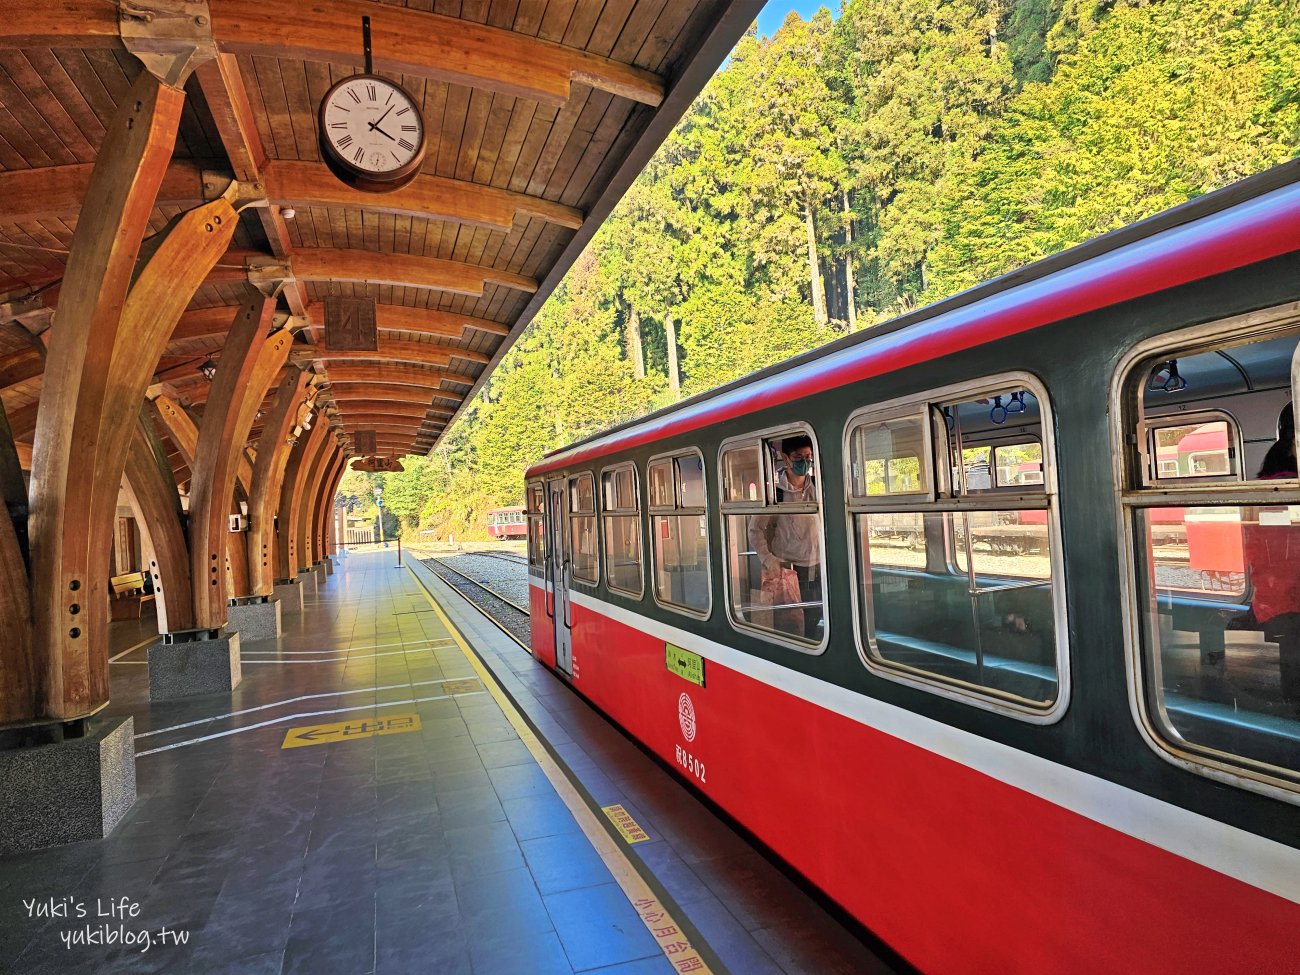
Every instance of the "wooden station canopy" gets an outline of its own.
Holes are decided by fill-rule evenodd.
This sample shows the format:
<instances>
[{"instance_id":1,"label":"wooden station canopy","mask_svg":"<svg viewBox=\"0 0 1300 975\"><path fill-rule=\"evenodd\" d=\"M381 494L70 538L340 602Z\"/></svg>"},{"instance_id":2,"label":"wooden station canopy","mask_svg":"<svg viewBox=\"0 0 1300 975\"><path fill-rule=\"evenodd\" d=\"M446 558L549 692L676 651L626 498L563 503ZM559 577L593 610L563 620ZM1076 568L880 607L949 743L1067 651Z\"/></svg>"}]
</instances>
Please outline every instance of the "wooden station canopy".
<instances>
[{"instance_id":1,"label":"wooden station canopy","mask_svg":"<svg viewBox=\"0 0 1300 975\"><path fill-rule=\"evenodd\" d=\"M199 367L218 365L251 285L274 298L276 320L293 335L281 371L302 370L344 454L357 454L355 434L374 431L377 455L428 452L538 309L762 5L754 0L317 0L289 3L264 0L0 0L0 395L20 458L30 467L50 335L59 329L68 258L105 134L151 57L191 45L174 139L152 203L144 247L185 214L238 188L238 227L187 302L154 365L149 394L200 421L212 386ZM393 193L365 193L337 179L320 157L317 109L331 85L362 70L362 17L370 18L375 71L410 91L423 114L427 148L417 177ZM378 340L370 351L332 351L323 332L328 298L373 298ZM163 438L179 482L191 477L182 437L169 425ZM248 444L255 448L277 391L269 384Z\"/></svg>"}]
</instances>

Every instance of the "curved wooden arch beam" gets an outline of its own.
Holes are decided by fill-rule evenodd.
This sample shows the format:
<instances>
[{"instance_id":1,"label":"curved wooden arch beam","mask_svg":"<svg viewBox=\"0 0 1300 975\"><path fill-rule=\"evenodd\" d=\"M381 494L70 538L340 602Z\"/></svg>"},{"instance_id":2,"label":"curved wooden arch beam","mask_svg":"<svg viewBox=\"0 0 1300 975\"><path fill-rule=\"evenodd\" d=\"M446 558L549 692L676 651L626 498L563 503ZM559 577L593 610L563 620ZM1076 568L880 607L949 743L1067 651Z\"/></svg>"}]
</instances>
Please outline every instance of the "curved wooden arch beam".
<instances>
[{"instance_id":1,"label":"curved wooden arch beam","mask_svg":"<svg viewBox=\"0 0 1300 975\"><path fill-rule=\"evenodd\" d=\"M510 330L508 325L490 320L433 309L422 309L399 305L377 304L377 327L382 330L397 330L461 340L469 338L471 330L499 336L506 336ZM231 305L187 311L182 317L171 337L173 342L182 340L221 337L227 332L235 310ZM323 341L323 305L314 304L308 307L308 320L317 339Z\"/></svg>"},{"instance_id":2,"label":"curved wooden arch beam","mask_svg":"<svg viewBox=\"0 0 1300 975\"><path fill-rule=\"evenodd\" d=\"M300 570L311 570L320 558L316 546L316 525L321 495L338 459L342 454L337 442L329 441L320 452L305 487L305 495L299 512L297 545L299 554Z\"/></svg>"},{"instance_id":3,"label":"curved wooden arch beam","mask_svg":"<svg viewBox=\"0 0 1300 975\"><path fill-rule=\"evenodd\" d=\"M331 384L355 382L424 387L430 390L438 389L443 382L459 383L468 386L474 384L474 377L450 373L427 367L414 365L376 364L355 364L346 362L334 365L326 375L326 380Z\"/></svg>"},{"instance_id":4,"label":"curved wooden arch beam","mask_svg":"<svg viewBox=\"0 0 1300 975\"><path fill-rule=\"evenodd\" d=\"M280 378L273 404L266 418L253 472L252 489L249 496L249 526L245 536L249 570L249 587L252 595L272 595L276 577L274 520L279 504L282 486L292 448L288 441L307 393L310 375L297 369Z\"/></svg>"},{"instance_id":5,"label":"curved wooden arch beam","mask_svg":"<svg viewBox=\"0 0 1300 975\"><path fill-rule=\"evenodd\" d=\"M403 188L383 194L364 193L341 182L321 163L291 160L274 160L264 166L263 181L269 200L279 205L331 207L362 209L368 212L442 220L509 233L517 221L534 217L571 230L579 230L583 221L583 211L537 197L492 186L423 173Z\"/></svg>"},{"instance_id":6,"label":"curved wooden arch beam","mask_svg":"<svg viewBox=\"0 0 1300 975\"><path fill-rule=\"evenodd\" d=\"M149 546L149 570L153 579L159 631L163 633L195 628L191 583L189 546L182 526L184 515L172 470L156 433L146 414L138 416L126 463L125 485L141 518L140 529Z\"/></svg>"},{"instance_id":7,"label":"curved wooden arch beam","mask_svg":"<svg viewBox=\"0 0 1300 975\"><path fill-rule=\"evenodd\" d=\"M289 331L282 329L270 334L276 307L275 298L248 287L246 300L228 336L204 411L192 479L190 509L191 566L196 620L199 628L219 628L227 621L228 596L223 557L243 564L243 572L232 566L233 584L247 586L246 552L240 539L231 543L228 522L238 468L244 445L266 388L283 364L293 338Z\"/></svg>"},{"instance_id":8,"label":"curved wooden arch beam","mask_svg":"<svg viewBox=\"0 0 1300 975\"><path fill-rule=\"evenodd\" d=\"M156 418L176 446L185 465L193 473L197 462L200 429L191 416L174 400L161 391L152 393L148 397L153 407ZM237 475L239 483L247 493L252 483L252 467L246 456L241 455Z\"/></svg>"},{"instance_id":9,"label":"curved wooden arch beam","mask_svg":"<svg viewBox=\"0 0 1300 975\"><path fill-rule=\"evenodd\" d=\"M300 16L286 19L280 7L257 0L209 0L214 38L221 51L321 61L361 67L355 36L361 16L371 16L376 69L471 86L552 104L565 102L575 81L652 107L661 104L666 90L662 79L651 72L524 34L446 16L355 0L317 0ZM12 5L0 27L0 48L49 47L115 48L121 46L116 5L102 0L68 0L55 4Z\"/></svg>"},{"instance_id":10,"label":"curved wooden arch beam","mask_svg":"<svg viewBox=\"0 0 1300 975\"><path fill-rule=\"evenodd\" d=\"M349 400L384 401L414 405L422 405L427 408L458 407L464 398L460 392L425 388L407 385L357 381L336 383L330 390L333 402L345 402Z\"/></svg>"},{"instance_id":11,"label":"curved wooden arch beam","mask_svg":"<svg viewBox=\"0 0 1300 975\"><path fill-rule=\"evenodd\" d=\"M476 364L485 365L490 362L490 357L484 353L419 342L395 340L379 337L376 351L331 350L323 346L294 349L293 356L295 361L353 362L358 361L413 363L447 366L453 358Z\"/></svg>"},{"instance_id":12,"label":"curved wooden arch beam","mask_svg":"<svg viewBox=\"0 0 1300 975\"><path fill-rule=\"evenodd\" d=\"M93 163L78 163L66 165L0 172L0 198L6 201L4 212L6 222L18 223L23 221L65 217L78 213L87 195ZM210 183L205 193L205 171L192 160L172 159L166 171L154 202L154 206L175 206L187 209L201 204L214 195ZM228 174L217 189L224 189L229 180Z\"/></svg>"},{"instance_id":13,"label":"curved wooden arch beam","mask_svg":"<svg viewBox=\"0 0 1300 975\"><path fill-rule=\"evenodd\" d=\"M540 284L537 279L507 271L458 261L405 254L383 253L352 249L316 248L300 248L294 250L290 263L293 276L302 280L425 288L474 297L482 297L485 287L491 283L530 293L536 292Z\"/></svg>"},{"instance_id":14,"label":"curved wooden arch beam","mask_svg":"<svg viewBox=\"0 0 1300 975\"><path fill-rule=\"evenodd\" d=\"M315 424L309 433L299 438L298 448L290 454L289 466L282 483L277 518L276 556L278 579L289 580L295 579L299 568L297 545L297 517L308 473L318 454L330 439L326 423Z\"/></svg>"},{"instance_id":15,"label":"curved wooden arch beam","mask_svg":"<svg viewBox=\"0 0 1300 975\"><path fill-rule=\"evenodd\" d=\"M335 464L325 482L317 504L314 551L318 560L323 559L332 554L332 528L334 507L333 503L343 476L347 472L348 456L345 449L340 448L337 452Z\"/></svg>"},{"instance_id":16,"label":"curved wooden arch beam","mask_svg":"<svg viewBox=\"0 0 1300 975\"><path fill-rule=\"evenodd\" d=\"M421 404L399 403L389 401L340 398L332 400L337 415L345 422L354 421L370 416L377 415L426 418L424 417L449 418L455 413L452 409Z\"/></svg>"},{"instance_id":17,"label":"curved wooden arch beam","mask_svg":"<svg viewBox=\"0 0 1300 975\"><path fill-rule=\"evenodd\" d=\"M277 5L258 0L209 0L215 38L222 51L362 66L356 36L361 17L371 17L375 69L465 85L556 105L568 100L575 81L652 107L664 101L664 81L652 72L534 37L457 18L358 0L317 0L298 17L286 17Z\"/></svg>"},{"instance_id":18,"label":"curved wooden arch beam","mask_svg":"<svg viewBox=\"0 0 1300 975\"><path fill-rule=\"evenodd\" d=\"M86 206L75 231L60 297L59 327L51 331L42 401L37 419L31 486L33 645L41 715L67 720L92 714L108 700L107 632L108 600L106 575L116 502L133 425L122 418L137 416L147 380L166 340L156 333L171 330L198 284L227 247L238 221L233 207L224 199L173 224L135 282L131 283L155 199L174 146L184 95L145 71L140 74L110 122L88 188Z\"/></svg>"}]
</instances>

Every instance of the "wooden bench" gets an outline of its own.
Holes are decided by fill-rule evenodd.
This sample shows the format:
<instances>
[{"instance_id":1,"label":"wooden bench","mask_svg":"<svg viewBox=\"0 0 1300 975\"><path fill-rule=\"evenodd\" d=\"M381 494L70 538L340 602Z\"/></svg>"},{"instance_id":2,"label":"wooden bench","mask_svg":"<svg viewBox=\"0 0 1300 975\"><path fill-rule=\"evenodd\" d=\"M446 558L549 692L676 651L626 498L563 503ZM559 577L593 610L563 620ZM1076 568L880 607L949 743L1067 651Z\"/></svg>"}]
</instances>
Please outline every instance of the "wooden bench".
<instances>
[{"instance_id":1,"label":"wooden bench","mask_svg":"<svg viewBox=\"0 0 1300 975\"><path fill-rule=\"evenodd\" d=\"M112 621L141 618L143 602L155 600L154 594L145 592L145 577L142 571L110 577L113 594L110 604Z\"/></svg>"}]
</instances>

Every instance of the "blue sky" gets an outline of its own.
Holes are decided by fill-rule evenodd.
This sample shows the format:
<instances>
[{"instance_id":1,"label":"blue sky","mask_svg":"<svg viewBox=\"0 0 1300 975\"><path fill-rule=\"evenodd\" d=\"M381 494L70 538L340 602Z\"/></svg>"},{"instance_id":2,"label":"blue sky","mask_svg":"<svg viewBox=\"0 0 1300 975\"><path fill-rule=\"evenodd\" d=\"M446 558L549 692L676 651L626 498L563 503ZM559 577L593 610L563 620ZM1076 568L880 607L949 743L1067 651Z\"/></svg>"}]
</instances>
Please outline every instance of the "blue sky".
<instances>
[{"instance_id":1,"label":"blue sky","mask_svg":"<svg viewBox=\"0 0 1300 975\"><path fill-rule=\"evenodd\" d=\"M840 0L786 0L768 0L757 19L759 34L770 36L777 30L791 10L797 11L804 20L808 20L819 7L825 6L838 18Z\"/></svg>"}]
</instances>

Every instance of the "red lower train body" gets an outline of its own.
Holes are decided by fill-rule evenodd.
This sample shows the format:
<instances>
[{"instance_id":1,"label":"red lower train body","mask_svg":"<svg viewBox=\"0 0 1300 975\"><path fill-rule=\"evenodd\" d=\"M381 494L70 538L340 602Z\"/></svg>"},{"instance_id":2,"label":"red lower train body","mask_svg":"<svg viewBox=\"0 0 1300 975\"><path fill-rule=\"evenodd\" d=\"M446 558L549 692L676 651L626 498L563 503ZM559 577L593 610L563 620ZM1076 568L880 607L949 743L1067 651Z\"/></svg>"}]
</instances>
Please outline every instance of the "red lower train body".
<instances>
[{"instance_id":1,"label":"red lower train body","mask_svg":"<svg viewBox=\"0 0 1300 975\"><path fill-rule=\"evenodd\" d=\"M1251 835L1111 783L769 664L646 618L576 594L571 605L573 686L923 972L1004 974L1009 972L1300 973L1300 906L1253 883L1271 870L1267 845ZM531 593L534 654L555 668L554 636L545 590L535 578ZM664 668L665 642L705 656L705 687L692 686Z\"/></svg>"}]
</instances>

